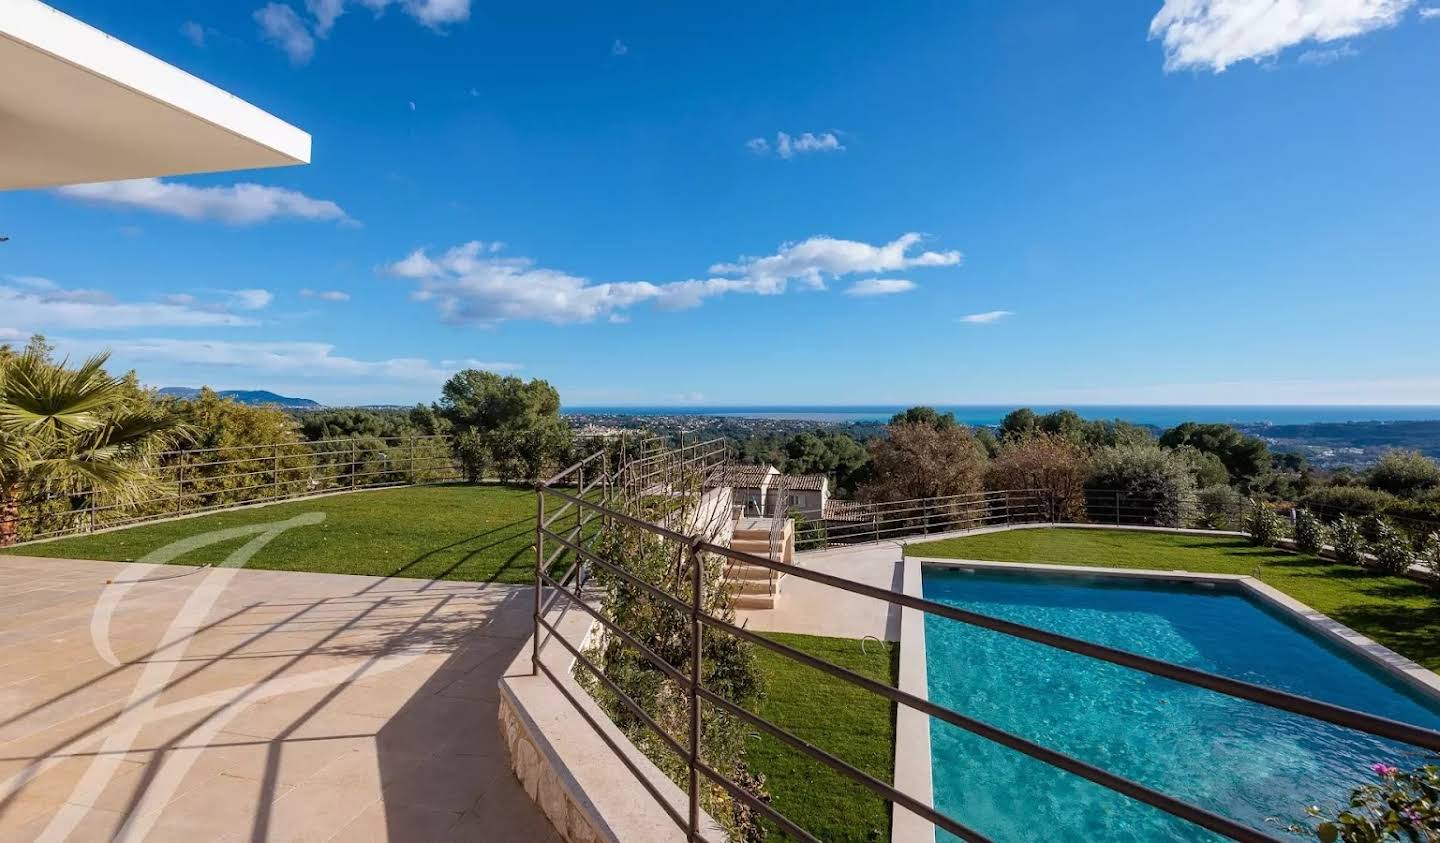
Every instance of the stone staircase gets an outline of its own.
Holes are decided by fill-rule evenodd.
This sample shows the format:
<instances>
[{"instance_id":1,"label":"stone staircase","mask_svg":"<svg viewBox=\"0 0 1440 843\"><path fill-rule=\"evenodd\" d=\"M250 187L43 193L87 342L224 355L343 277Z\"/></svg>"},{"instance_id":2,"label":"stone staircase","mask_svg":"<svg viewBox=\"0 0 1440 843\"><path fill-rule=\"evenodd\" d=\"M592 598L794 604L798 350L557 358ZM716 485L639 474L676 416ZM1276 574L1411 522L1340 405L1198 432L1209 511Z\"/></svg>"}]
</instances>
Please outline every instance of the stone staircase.
<instances>
[{"instance_id":1,"label":"stone staircase","mask_svg":"<svg viewBox=\"0 0 1440 843\"><path fill-rule=\"evenodd\" d=\"M732 562L726 573L726 578L733 590L733 604L736 609L773 609L779 599L784 576L761 566ZM794 542L793 521L786 520L779 545L772 553L770 519L742 518L736 524L730 543L732 549L793 564Z\"/></svg>"}]
</instances>

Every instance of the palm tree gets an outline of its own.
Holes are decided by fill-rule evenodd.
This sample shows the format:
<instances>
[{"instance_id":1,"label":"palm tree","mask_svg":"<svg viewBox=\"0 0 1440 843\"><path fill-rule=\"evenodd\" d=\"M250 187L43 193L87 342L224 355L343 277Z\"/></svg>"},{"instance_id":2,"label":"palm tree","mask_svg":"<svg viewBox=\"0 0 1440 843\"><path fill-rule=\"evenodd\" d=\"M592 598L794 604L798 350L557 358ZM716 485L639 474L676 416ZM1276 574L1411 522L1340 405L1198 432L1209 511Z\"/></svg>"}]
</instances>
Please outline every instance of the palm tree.
<instances>
[{"instance_id":1,"label":"palm tree","mask_svg":"<svg viewBox=\"0 0 1440 843\"><path fill-rule=\"evenodd\" d=\"M145 457L168 444L179 431L178 419L127 383L111 376L103 369L109 354L96 355L74 369L52 361L44 341L33 341L24 352L0 354L0 546L12 546L19 538L21 502L62 495L89 495L92 506L100 496L119 504L141 499L153 483L151 474L145 471Z\"/></svg>"}]
</instances>

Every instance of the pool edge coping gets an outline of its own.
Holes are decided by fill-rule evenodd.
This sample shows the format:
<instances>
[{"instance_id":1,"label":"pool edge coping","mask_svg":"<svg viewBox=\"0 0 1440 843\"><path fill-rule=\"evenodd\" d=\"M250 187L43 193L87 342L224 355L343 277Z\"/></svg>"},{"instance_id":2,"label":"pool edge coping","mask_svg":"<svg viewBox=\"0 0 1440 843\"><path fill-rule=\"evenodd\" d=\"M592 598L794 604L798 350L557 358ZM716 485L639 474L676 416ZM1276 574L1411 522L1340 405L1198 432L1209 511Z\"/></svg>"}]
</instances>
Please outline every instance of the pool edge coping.
<instances>
[{"instance_id":1,"label":"pool edge coping","mask_svg":"<svg viewBox=\"0 0 1440 843\"><path fill-rule=\"evenodd\" d=\"M934 806L930 715L907 705L897 705L893 775L893 787L927 805ZM925 613L918 609L901 606L898 689L928 701L928 679L925 640ZM892 805L891 843L935 843L934 824L898 805ZM902 590L905 595L919 598L923 597L923 566L918 558L906 556L903 561Z\"/></svg>"},{"instance_id":2,"label":"pool edge coping","mask_svg":"<svg viewBox=\"0 0 1440 843\"><path fill-rule=\"evenodd\" d=\"M1432 700L1440 702L1440 675L1341 623L1253 576L1154 569L1122 569L1092 566L1079 566L1036 563L1018 563L924 557L906 557L915 560L922 567L993 570L1024 570L1066 575L1097 575L1117 578L1156 581L1225 583L1235 585L1327 640L1379 667L1388 674Z\"/></svg>"}]
</instances>

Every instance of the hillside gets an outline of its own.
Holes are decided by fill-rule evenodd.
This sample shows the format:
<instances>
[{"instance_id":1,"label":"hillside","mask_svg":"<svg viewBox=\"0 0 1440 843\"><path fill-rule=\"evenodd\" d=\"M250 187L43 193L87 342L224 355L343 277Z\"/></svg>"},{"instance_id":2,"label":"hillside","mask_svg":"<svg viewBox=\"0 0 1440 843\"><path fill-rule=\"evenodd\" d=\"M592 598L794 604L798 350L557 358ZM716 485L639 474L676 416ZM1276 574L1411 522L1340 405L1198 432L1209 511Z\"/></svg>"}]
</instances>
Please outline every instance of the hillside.
<instances>
[{"instance_id":1,"label":"hillside","mask_svg":"<svg viewBox=\"0 0 1440 843\"><path fill-rule=\"evenodd\" d=\"M323 405L311 399L284 396L265 390L222 390L217 392L220 396L232 399L240 403L256 405L270 405L288 408L307 409L321 408ZM192 398L199 394L200 388L184 387L165 387L158 390L159 394L167 397Z\"/></svg>"}]
</instances>

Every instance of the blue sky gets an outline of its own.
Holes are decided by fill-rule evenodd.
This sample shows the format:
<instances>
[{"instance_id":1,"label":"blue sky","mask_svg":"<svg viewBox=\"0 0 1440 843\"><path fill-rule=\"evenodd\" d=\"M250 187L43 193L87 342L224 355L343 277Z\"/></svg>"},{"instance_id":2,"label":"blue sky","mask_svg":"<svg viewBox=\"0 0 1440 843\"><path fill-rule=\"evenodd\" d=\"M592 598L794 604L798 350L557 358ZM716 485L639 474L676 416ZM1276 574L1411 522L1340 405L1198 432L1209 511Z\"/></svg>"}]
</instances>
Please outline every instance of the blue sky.
<instances>
[{"instance_id":1,"label":"blue sky","mask_svg":"<svg viewBox=\"0 0 1440 843\"><path fill-rule=\"evenodd\" d=\"M1440 403L1436 339L1440 302L1440 9L1417 0L1128 0L1104 3L1004 2L811 3L491 5L465 0L310 0L231 2L52 0L53 5L302 127L315 138L311 166L0 196L0 332L44 332L72 355L106 348L150 384L272 389L338 404L430 401L449 370L481 364L554 383L567 404L730 403Z\"/></svg>"}]
</instances>

